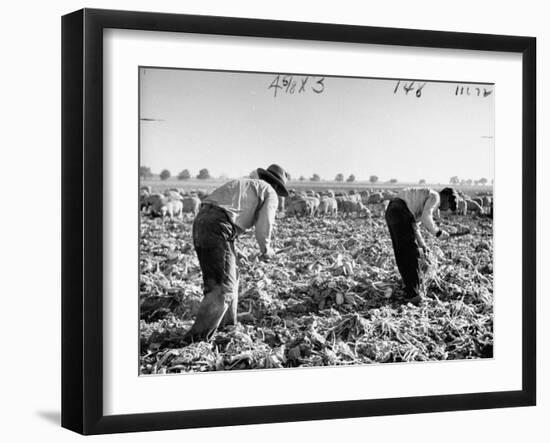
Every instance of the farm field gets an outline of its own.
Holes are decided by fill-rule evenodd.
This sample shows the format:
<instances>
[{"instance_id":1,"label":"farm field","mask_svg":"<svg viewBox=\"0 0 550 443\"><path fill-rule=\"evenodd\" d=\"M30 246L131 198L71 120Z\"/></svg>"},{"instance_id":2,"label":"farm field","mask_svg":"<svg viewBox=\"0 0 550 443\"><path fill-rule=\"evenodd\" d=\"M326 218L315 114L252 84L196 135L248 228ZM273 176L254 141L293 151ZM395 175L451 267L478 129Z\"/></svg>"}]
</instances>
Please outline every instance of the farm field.
<instances>
[{"instance_id":1,"label":"farm field","mask_svg":"<svg viewBox=\"0 0 550 443\"><path fill-rule=\"evenodd\" d=\"M415 306L404 299L387 228L382 216L371 217L297 218L278 215L273 247L285 250L268 261L261 261L253 231L242 235L235 244L240 251L240 288L238 325L219 329L209 341L183 345L179 339L191 325L202 298L202 278L191 240L192 215L185 213L183 219L164 219L142 215L140 245L140 374L155 374L229 370L488 358L493 356L493 260L492 219L484 216L444 215L437 221L441 228L455 234L446 242L439 242L426 232L424 237L431 251L430 264L424 261L426 298Z\"/></svg>"}]
</instances>

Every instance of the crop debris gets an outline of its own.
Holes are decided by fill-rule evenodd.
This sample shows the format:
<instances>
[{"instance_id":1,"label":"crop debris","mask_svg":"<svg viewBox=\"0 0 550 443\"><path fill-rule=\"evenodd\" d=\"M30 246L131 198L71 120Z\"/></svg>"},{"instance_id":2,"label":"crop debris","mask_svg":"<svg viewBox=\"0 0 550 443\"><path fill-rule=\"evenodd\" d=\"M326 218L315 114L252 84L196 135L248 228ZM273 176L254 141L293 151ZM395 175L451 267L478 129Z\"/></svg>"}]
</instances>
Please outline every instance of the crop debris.
<instances>
[{"instance_id":1,"label":"crop debris","mask_svg":"<svg viewBox=\"0 0 550 443\"><path fill-rule=\"evenodd\" d=\"M277 217L273 247L284 250L269 261L261 260L253 232L244 233L235 243L239 251L240 288L237 325L218 329L209 340L184 345L180 338L192 324L202 298L202 278L191 237L192 217L187 213L182 220L141 217L140 256L140 374L156 374L230 370L485 358L493 356L493 259L492 221L489 217L445 215L438 222L441 228L455 235L443 243L426 233L424 237L431 252L422 263L426 296L419 304L412 304L404 298L384 217L308 218Z\"/></svg>"}]
</instances>

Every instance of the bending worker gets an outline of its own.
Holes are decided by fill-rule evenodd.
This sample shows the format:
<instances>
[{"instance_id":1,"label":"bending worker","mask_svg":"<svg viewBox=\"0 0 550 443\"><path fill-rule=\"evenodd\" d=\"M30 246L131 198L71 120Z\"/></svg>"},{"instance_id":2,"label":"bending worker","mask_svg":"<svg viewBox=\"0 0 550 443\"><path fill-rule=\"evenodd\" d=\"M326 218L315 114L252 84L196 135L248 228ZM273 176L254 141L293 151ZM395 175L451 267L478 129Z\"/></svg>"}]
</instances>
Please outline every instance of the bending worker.
<instances>
[{"instance_id":1,"label":"bending worker","mask_svg":"<svg viewBox=\"0 0 550 443\"><path fill-rule=\"evenodd\" d=\"M420 272L419 265L420 249L427 255L428 249L419 229L420 223L432 234L440 240L445 240L449 238L449 234L436 226L433 219L433 213L436 209L456 211L456 192L451 188L445 188L440 192L427 188L406 188L399 192L397 196L390 201L386 210L385 217L391 236L397 266L405 286L405 294L407 298L412 299L420 296Z\"/></svg>"},{"instance_id":2,"label":"bending worker","mask_svg":"<svg viewBox=\"0 0 550 443\"><path fill-rule=\"evenodd\" d=\"M238 277L237 260L234 242L240 234L254 226L256 239L263 258L271 258L275 253L270 243L276 213L279 202L278 196L289 196L286 187L287 173L279 166L274 164L265 169L257 168L258 179L245 178L231 181L213 191L203 202L193 224L193 241L203 276L204 296L192 327L185 335L184 339L208 339L219 326L236 324L238 296Z\"/></svg>"}]
</instances>

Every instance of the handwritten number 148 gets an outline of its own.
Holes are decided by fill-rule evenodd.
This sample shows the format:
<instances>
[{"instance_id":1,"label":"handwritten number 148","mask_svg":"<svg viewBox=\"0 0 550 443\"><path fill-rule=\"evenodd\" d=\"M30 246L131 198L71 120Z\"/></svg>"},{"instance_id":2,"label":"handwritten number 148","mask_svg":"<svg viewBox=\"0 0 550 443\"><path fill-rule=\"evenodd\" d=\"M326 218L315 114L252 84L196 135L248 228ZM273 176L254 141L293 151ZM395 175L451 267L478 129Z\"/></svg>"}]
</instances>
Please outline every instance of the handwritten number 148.
<instances>
[{"instance_id":1,"label":"handwritten number 148","mask_svg":"<svg viewBox=\"0 0 550 443\"><path fill-rule=\"evenodd\" d=\"M420 84L419 82L417 86L415 86L415 82L403 82L402 90L404 91L405 95L409 95L410 92L414 91L417 98L420 98L422 95L422 89L425 87L426 83ZM398 81L396 84L393 92L396 94L399 92L402 81Z\"/></svg>"}]
</instances>

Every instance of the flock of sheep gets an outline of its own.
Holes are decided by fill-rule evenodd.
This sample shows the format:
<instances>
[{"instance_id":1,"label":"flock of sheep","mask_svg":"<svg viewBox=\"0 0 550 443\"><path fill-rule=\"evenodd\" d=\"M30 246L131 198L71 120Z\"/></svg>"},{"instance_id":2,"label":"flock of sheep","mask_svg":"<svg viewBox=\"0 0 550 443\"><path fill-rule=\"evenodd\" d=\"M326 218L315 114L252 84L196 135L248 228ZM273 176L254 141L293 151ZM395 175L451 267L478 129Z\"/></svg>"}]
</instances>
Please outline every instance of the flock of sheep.
<instances>
[{"instance_id":1,"label":"flock of sheep","mask_svg":"<svg viewBox=\"0 0 550 443\"><path fill-rule=\"evenodd\" d=\"M359 191L353 190L346 192L335 192L329 189L321 192L311 190L298 192L294 189L290 189L288 198L280 198L279 210L289 216L303 217L324 216L336 216L340 214L347 216L355 215L369 218L373 214L382 215L389 201L397 195L397 191L379 189L363 190ZM187 191L181 188L170 188L163 193L153 192L150 186L142 186L140 190L140 210L158 217L182 217L185 212L196 215L200 207L201 202L208 194L203 191ZM492 216L493 210L493 201L491 193L480 193L475 197L471 197L457 190L458 197L457 204L457 213L461 215L472 214L487 214Z\"/></svg>"},{"instance_id":2,"label":"flock of sheep","mask_svg":"<svg viewBox=\"0 0 550 443\"><path fill-rule=\"evenodd\" d=\"M339 213L345 216L353 215L370 217L373 213L379 215L383 214L389 201L397 195L397 191L377 189L357 191L353 190L346 192L335 192L331 190L327 190L320 193L312 190L297 192L291 188L288 199L280 201L279 210L285 211L287 215L296 216L323 216L328 215L335 216ZM488 192L473 198L457 190L457 213L461 215L474 214L478 215L485 214L492 215L492 197Z\"/></svg>"},{"instance_id":3,"label":"flock of sheep","mask_svg":"<svg viewBox=\"0 0 550 443\"><path fill-rule=\"evenodd\" d=\"M298 193L294 190L290 190L287 201L280 201L279 210L286 210L286 215L303 216L313 216L317 215L321 216L328 215L336 216L339 212L346 216L355 213L358 215L370 216L370 211L365 205L360 194L350 190L350 194L340 193L335 194L332 190L325 191L321 194L313 191L301 192Z\"/></svg>"},{"instance_id":4,"label":"flock of sheep","mask_svg":"<svg viewBox=\"0 0 550 443\"><path fill-rule=\"evenodd\" d=\"M466 215L468 213L493 215L493 196L489 193L480 194L475 197L471 197L465 194L460 191L457 191L459 195L457 203L457 212L462 215Z\"/></svg>"},{"instance_id":5,"label":"flock of sheep","mask_svg":"<svg viewBox=\"0 0 550 443\"><path fill-rule=\"evenodd\" d=\"M140 211L148 213L153 216L166 217L182 217L184 212L192 213L193 215L197 214L200 207L201 201L207 194L201 191L187 192L182 189L178 189L174 188L167 190L163 193L153 193L150 186L142 186L140 190Z\"/></svg>"}]
</instances>

